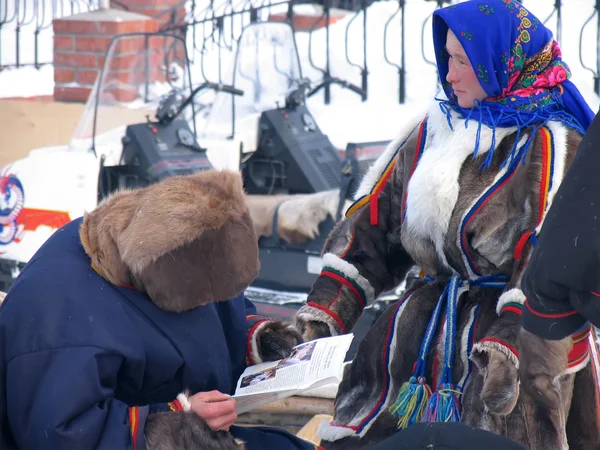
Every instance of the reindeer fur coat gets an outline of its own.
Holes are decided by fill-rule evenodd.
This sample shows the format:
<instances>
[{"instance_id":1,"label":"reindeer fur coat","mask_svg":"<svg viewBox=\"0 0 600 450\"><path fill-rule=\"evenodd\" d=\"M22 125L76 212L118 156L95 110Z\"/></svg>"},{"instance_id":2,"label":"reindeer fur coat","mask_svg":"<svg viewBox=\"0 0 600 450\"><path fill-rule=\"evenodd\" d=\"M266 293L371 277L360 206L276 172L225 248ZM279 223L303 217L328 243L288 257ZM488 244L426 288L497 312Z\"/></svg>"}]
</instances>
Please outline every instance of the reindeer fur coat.
<instances>
[{"instance_id":1,"label":"reindeer fur coat","mask_svg":"<svg viewBox=\"0 0 600 450\"><path fill-rule=\"evenodd\" d=\"M231 427L230 432L211 430L199 416L189 410L186 391L195 392L215 390L230 394L246 364L284 357L301 338L290 326L255 316L256 310L242 293L259 271L257 237L245 204L241 178L238 173L210 171L186 177L172 178L140 190L116 193L84 218L77 219L55 232L32 258L13 285L0 309L0 449L172 449L315 449L313 445L279 429Z\"/></svg>"},{"instance_id":2,"label":"reindeer fur coat","mask_svg":"<svg viewBox=\"0 0 600 450\"><path fill-rule=\"evenodd\" d=\"M497 128L494 142L491 129L482 124L477 157L473 156L478 124L472 121L468 126L452 112L452 128L436 102L422 119L406 128L367 173L346 216L331 233L323 251L324 267L305 304L297 313L296 322L305 339L350 332L365 307L382 292L398 284L414 263L428 276L414 283L405 297L388 308L359 345L355 359L347 366L337 395L333 421L320 427L321 444L327 449L366 449L398 430L400 418L391 409L403 385L413 376L427 327L441 298L453 289L456 295L455 349L448 359L448 369L462 407L462 422L507 436L533 450L596 449L600 440L598 424L597 386L588 343L594 338L590 328L579 330L568 343L569 362L549 352L547 365L558 369L555 386L559 386L563 408L559 412L546 409L518 390L519 330L524 297L520 289L520 280L528 260L534 238L564 174L572 160L582 136L558 123L550 122L535 134L523 162L502 165L517 139L516 128ZM434 392L443 376L448 349L444 338L454 326L448 322L447 309L441 309L432 335L434 340L423 356L423 377ZM491 166L481 171L480 166L495 141ZM518 138L516 149L520 149L530 135L525 132Z\"/></svg>"}]
</instances>

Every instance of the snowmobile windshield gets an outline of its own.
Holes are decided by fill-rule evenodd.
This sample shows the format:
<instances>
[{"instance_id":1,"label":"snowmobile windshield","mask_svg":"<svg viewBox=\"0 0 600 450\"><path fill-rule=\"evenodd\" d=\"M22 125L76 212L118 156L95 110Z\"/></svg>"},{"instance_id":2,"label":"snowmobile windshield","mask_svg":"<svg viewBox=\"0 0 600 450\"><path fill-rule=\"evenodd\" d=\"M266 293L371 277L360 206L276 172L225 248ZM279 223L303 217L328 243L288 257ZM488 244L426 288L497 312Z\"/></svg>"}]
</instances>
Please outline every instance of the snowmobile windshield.
<instances>
[{"instance_id":1,"label":"snowmobile windshield","mask_svg":"<svg viewBox=\"0 0 600 450\"><path fill-rule=\"evenodd\" d=\"M219 92L215 96L213 105L203 125L198 128L201 138L214 139L226 139L235 135L235 131L245 130L245 125L254 126L261 112L284 105L286 94L298 86L298 82L302 77L298 53L292 29L287 23L269 22L259 22L248 25L240 36L234 60L226 75L223 82L243 91L243 96L232 95L224 92Z\"/></svg>"},{"instance_id":2,"label":"snowmobile windshield","mask_svg":"<svg viewBox=\"0 0 600 450\"><path fill-rule=\"evenodd\" d=\"M120 155L122 146L121 139L125 133L125 128L129 125L155 119L156 111L160 101L175 89L181 91L183 97L187 97L191 93L189 64L184 40L172 34L156 33L137 33L120 35L114 38L105 56L98 56L99 63L104 62L88 99L82 116L76 128L70 144L71 149L97 150L103 154L115 152ZM182 114L191 120L194 109L187 107Z\"/></svg>"}]
</instances>

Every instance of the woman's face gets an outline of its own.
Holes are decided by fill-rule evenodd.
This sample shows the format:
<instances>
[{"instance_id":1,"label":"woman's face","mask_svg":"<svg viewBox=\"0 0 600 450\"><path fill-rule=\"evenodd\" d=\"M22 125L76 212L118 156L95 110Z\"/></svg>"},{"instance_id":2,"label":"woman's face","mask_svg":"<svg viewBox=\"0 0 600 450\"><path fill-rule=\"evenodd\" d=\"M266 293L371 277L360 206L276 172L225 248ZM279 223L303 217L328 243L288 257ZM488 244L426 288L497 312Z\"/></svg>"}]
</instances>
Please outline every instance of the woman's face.
<instances>
[{"instance_id":1,"label":"woman's face","mask_svg":"<svg viewBox=\"0 0 600 450\"><path fill-rule=\"evenodd\" d=\"M481 101L488 96L481 86L466 54L462 46L453 32L449 29L447 34L446 49L449 55L448 71L446 79L451 85L457 98L459 105L464 108L473 108L475 100Z\"/></svg>"}]
</instances>

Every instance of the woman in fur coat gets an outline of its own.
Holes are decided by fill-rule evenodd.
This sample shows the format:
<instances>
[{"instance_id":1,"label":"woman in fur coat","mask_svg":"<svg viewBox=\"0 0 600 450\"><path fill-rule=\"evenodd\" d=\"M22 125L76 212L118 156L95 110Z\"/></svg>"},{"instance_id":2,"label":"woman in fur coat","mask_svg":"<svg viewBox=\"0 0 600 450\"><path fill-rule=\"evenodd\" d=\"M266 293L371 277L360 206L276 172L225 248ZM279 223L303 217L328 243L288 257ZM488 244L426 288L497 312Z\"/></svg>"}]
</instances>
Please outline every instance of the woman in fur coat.
<instances>
[{"instance_id":1,"label":"woman in fur coat","mask_svg":"<svg viewBox=\"0 0 600 450\"><path fill-rule=\"evenodd\" d=\"M238 173L210 171L187 177L174 177L143 189L116 193L83 218L77 219L55 232L32 258L13 285L0 308L0 449L84 450L186 450L308 450L316 447L280 429L234 427L235 401L229 397L246 365L286 357L301 338L291 326L256 316L256 309L242 294L259 270L257 237L245 203L241 179Z\"/></svg>"},{"instance_id":2,"label":"woman in fur coat","mask_svg":"<svg viewBox=\"0 0 600 450\"><path fill-rule=\"evenodd\" d=\"M514 0L472 0L437 10L433 17L433 41L443 93L415 123L411 122L367 173L346 216L331 233L323 251L324 266L295 322L306 339L350 332L364 308L383 291L399 283L414 263L422 269L423 278L410 287L408 293L381 316L361 343L352 364L347 366L337 395L333 421L321 428L322 445L328 449L368 448L396 431L418 422L459 421L506 436L534 450L581 449L595 448L600 441L593 367L588 364L592 331L588 325L569 331L568 360L558 381L563 402L560 409L546 409L527 395L519 395L519 333L524 296L521 290L521 278L541 224L594 114L569 79L570 72L550 31L530 12Z\"/></svg>"}]
</instances>

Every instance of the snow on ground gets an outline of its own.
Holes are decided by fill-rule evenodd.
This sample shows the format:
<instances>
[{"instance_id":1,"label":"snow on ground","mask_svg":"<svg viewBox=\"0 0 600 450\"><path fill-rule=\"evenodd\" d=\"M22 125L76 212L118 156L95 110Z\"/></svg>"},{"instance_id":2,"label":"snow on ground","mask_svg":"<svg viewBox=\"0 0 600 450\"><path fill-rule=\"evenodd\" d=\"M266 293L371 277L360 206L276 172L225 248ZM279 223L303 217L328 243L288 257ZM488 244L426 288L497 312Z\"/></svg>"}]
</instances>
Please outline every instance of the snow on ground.
<instances>
[{"instance_id":1,"label":"snow on ground","mask_svg":"<svg viewBox=\"0 0 600 450\"><path fill-rule=\"evenodd\" d=\"M433 61L430 17L435 7L435 3L422 0L407 0L405 16L406 32L406 104L398 104L398 70L384 60L384 25L399 7L396 1L376 2L367 9L368 100L364 102L354 93L336 86L331 87L332 101L330 105L324 104L322 91L309 100L308 104L320 127L328 134L334 145L344 149L346 142L392 139L407 117L422 109L437 91L437 80L435 67L424 60L422 52ZM593 74L582 66L579 55L579 37L581 28L594 11L595 0L570 0L568 8L563 8L563 28L561 45L564 59L571 67L573 79L592 108L597 111L600 101L593 89ZM0 71L0 97L51 95L53 90L53 71L50 65L39 70L29 67ZM346 27L354 15L348 15L330 27L331 74L360 86L360 70L346 62L344 46ZM596 68L596 21L592 20L583 33L583 64ZM349 57L361 65L363 51L362 14L352 24L349 35ZM303 74L316 83L321 77L321 73L310 65L308 54L308 33L297 33L296 38ZM400 19L398 14L388 29L387 55L395 63L400 63ZM15 43L14 24L7 24L1 30L0 40L2 65L14 56ZM313 33L313 62L320 67L325 65L325 28ZM49 61L52 57L52 27L46 26L40 34L39 61ZM552 13L554 3L547 0L527 0L523 3L542 21ZM35 23L21 29L22 38L21 49L23 62L32 62L33 48L32 32ZM216 48L206 56L205 66L208 78L215 82L218 72ZM192 70L194 82L201 83L199 52L195 52ZM229 72L233 54L231 53L221 68L224 73ZM552 29L557 28L555 16L546 24ZM421 44L423 22L427 20L424 36L424 49ZM303 5L304 9L315 9L309 5ZM197 35L200 39L203 33L199 31Z\"/></svg>"}]
</instances>

